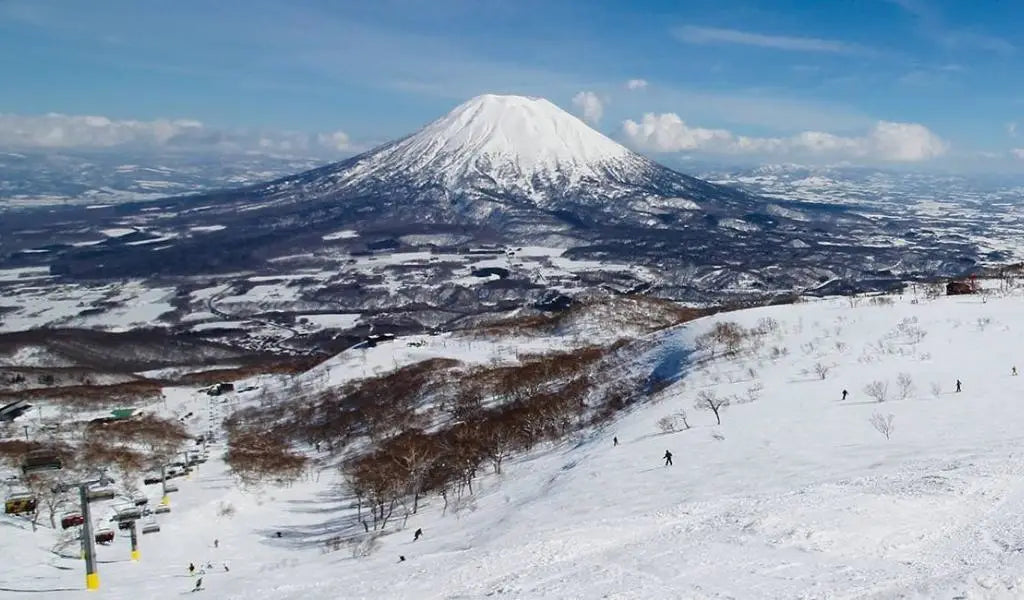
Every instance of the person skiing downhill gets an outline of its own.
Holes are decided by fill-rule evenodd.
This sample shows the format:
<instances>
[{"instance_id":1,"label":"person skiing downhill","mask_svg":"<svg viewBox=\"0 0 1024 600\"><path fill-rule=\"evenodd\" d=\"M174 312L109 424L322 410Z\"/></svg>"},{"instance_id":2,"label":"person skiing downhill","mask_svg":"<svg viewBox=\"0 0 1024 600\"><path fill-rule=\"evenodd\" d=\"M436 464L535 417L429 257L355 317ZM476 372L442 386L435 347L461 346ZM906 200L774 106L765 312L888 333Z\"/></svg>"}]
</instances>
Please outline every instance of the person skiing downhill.
<instances>
[{"instance_id":1,"label":"person skiing downhill","mask_svg":"<svg viewBox=\"0 0 1024 600\"><path fill-rule=\"evenodd\" d=\"M959 393L961 392L962 386L961 382L958 378L956 381L956 392Z\"/></svg>"},{"instance_id":2,"label":"person skiing downhill","mask_svg":"<svg viewBox=\"0 0 1024 600\"><path fill-rule=\"evenodd\" d=\"M414 533L414 541L418 541L418 540L423 534L422 528L418 528Z\"/></svg>"},{"instance_id":3,"label":"person skiing downhill","mask_svg":"<svg viewBox=\"0 0 1024 600\"><path fill-rule=\"evenodd\" d=\"M613 437L613 446L617 446L619 444L617 436L615 437Z\"/></svg>"},{"instance_id":4,"label":"person skiing downhill","mask_svg":"<svg viewBox=\"0 0 1024 600\"><path fill-rule=\"evenodd\" d=\"M188 568L190 576L195 574L195 568L196 570L194 563L190 563Z\"/></svg>"},{"instance_id":5,"label":"person skiing downhill","mask_svg":"<svg viewBox=\"0 0 1024 600\"><path fill-rule=\"evenodd\" d=\"M842 389L842 400L846 400L848 395L848 391L844 389L843 391Z\"/></svg>"},{"instance_id":6,"label":"person skiing downhill","mask_svg":"<svg viewBox=\"0 0 1024 600\"><path fill-rule=\"evenodd\" d=\"M665 466L672 466L673 462L672 461L672 454L670 451L666 450L664 457L663 457L665 461Z\"/></svg>"}]
</instances>

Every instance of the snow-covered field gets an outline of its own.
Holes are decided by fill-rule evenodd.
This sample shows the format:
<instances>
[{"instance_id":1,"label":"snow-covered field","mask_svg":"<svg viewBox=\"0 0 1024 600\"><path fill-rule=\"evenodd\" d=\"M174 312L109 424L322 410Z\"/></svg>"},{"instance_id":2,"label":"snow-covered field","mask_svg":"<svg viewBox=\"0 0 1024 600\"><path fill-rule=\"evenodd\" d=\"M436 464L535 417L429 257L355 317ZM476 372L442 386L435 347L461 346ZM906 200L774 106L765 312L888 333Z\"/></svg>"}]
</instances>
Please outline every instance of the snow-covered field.
<instances>
[{"instance_id":1,"label":"snow-covered field","mask_svg":"<svg viewBox=\"0 0 1024 600\"><path fill-rule=\"evenodd\" d=\"M0 517L6 561L0 576L0 597L170 598L189 593L188 563L213 565L202 577L205 594L224 599L447 598L1024 598L1024 379L1010 374L1023 367L1024 297L1001 298L955 297L912 303L909 296L889 305L835 299L722 314L648 336L626 368L642 373L682 373L682 379L605 429L516 459L499 476L483 475L472 498L442 515L440 500L433 498L406 522L396 519L371 555L355 559L350 548L326 553L323 541L335 535L351 510L335 468L327 468L290 487L241 490L227 472L216 451L190 480L182 480L159 533L142 538L142 561L132 564L126 538L100 549L102 590L85 593L81 561L52 555L53 532L45 528L34 534L14 518ZM364 357L345 355L324 365L332 382L442 353L484 362L491 355L514 361L514 343L441 343L412 347L402 339L375 347ZM761 348L732 358L713 358L693 348L695 338L721 320L766 330ZM199 415L189 424L200 433L228 407L184 388L168 390L167 412ZM717 426L712 414L693 409L701 391L734 398ZM684 408L692 428L664 435L657 420ZM875 381L889 384L887 401L878 403L864 389ZM876 414L893 420L890 440L868 422ZM664 451L672 451L675 465L662 466ZM913 383L902 394L899 379ZM425 537L413 543L417 527Z\"/></svg>"}]
</instances>

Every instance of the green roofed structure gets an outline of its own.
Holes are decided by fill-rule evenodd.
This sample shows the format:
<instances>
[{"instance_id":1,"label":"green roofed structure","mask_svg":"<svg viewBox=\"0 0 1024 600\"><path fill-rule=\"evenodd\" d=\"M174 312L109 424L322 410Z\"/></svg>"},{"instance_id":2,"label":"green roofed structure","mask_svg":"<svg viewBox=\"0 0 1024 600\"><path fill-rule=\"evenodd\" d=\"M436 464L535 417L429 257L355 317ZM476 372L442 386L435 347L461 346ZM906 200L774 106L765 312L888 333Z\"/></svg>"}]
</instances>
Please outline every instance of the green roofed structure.
<instances>
[{"instance_id":1,"label":"green roofed structure","mask_svg":"<svg viewBox=\"0 0 1024 600\"><path fill-rule=\"evenodd\" d=\"M135 411L135 408L119 408L111 411L112 417L117 420L126 419L132 416Z\"/></svg>"}]
</instances>

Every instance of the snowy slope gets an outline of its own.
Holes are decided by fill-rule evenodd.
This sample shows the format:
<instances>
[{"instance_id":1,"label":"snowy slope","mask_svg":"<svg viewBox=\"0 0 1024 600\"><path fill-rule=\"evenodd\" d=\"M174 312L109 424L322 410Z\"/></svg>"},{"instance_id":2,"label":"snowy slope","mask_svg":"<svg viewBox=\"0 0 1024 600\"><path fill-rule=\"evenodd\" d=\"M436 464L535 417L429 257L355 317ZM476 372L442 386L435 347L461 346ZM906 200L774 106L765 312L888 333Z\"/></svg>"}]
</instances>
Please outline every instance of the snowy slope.
<instances>
[{"instance_id":1,"label":"snowy slope","mask_svg":"<svg viewBox=\"0 0 1024 600\"><path fill-rule=\"evenodd\" d=\"M127 541L103 549L99 598L173 598L192 588L184 569L190 561L214 563L215 571L203 576L207 592L224 599L445 598L1024 598L1024 463L1023 459L1024 379L1010 376L1011 365L1021 368L1019 339L1024 329L1024 296L999 298L959 297L912 303L909 296L891 306L837 299L722 314L644 337L626 367L641 373L675 370L684 378L606 430L516 459L498 476L482 477L475 497L441 516L441 501L432 499L367 557L355 558L348 548L324 554L322 541L341 531L350 511L331 468L293 486L248 492L236 488L219 461L211 460L181 490L160 534L144 538L142 563L125 563ZM4 520L4 548L16 548L16 567L0 572L0 589L52 590L81 586L80 564L45 554L47 532L13 531ZM463 345L442 336L412 350L401 340L376 347L363 360L331 362L329 374L333 380L440 354L486 361L486 356L513 357L500 343ZM694 349L694 338L722 320L767 329L761 348L738 357L713 359ZM719 427L710 414L693 410L694 397L705 390L752 400L728 407ZM186 390L169 390L169 411L202 410L208 400ZM661 435L655 422L681 408L689 411L690 430ZM893 415L893 439L887 440L868 424L872 414ZM875 380L889 383L889 400L881 405L866 396L864 386ZM900 400L896 381L901 373L910 375L915 388ZM663 467L660 458L667 448L675 454L675 466ZM86 593L50 591L47 598L76 598ZM218 517L221 502L234 505L234 517ZM813 371L818 362L831 368L823 381ZM423 527L425 538L412 542L414 529ZM957 377L965 384L962 394L953 391Z\"/></svg>"}]
</instances>

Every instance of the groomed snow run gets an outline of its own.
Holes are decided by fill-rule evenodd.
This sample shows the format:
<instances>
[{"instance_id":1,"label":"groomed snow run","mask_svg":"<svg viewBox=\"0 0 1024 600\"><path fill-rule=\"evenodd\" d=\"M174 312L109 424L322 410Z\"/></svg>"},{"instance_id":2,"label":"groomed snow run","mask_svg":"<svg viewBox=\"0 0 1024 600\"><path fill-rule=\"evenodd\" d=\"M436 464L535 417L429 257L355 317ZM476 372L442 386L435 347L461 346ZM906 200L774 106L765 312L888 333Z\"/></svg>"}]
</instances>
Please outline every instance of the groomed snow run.
<instances>
[{"instance_id":1,"label":"groomed snow run","mask_svg":"<svg viewBox=\"0 0 1024 600\"><path fill-rule=\"evenodd\" d=\"M396 519L370 556L356 558L349 547L326 553L323 541L342 532L352 511L335 470L327 469L291 487L242 491L229 476L216 452L191 480L182 480L160 533L143 537L142 562L129 563L126 539L100 552L101 591L57 591L83 587L82 562L48 554L53 533L45 528L34 534L6 516L0 524L6 563L0 574L0 597L145 599L176 598L194 587L186 565L213 563L203 582L206 598L255 600L412 599L761 599L1024 598L1024 377L1011 376L1011 367L1023 368L1024 300L1020 297L955 297L911 303L909 296L890 306L836 299L721 314L649 336L628 366L642 373L682 372L684 378L603 430L520 457L506 465L501 476L482 475L471 498L441 514L441 501L432 497L406 522ZM693 339L720 320L768 328L762 348L738 357L713 359L693 349ZM169 412L195 411L206 419L212 401L189 390L168 390ZM712 415L692 408L700 391L747 399L725 409L720 427ZM689 411L690 430L661 434L656 421L681 409ZM893 431L888 441L868 422L874 413L892 417ZM866 396L865 387L873 381L888 382L888 400L882 404ZM358 361L335 361L331 379L367 368ZM896 380L906 372L915 384L903 400ZM674 453L674 467L662 466L664 451ZM824 380L814 372L818 362L829 369ZM234 515L218 516L228 504ZM19 594L12 589L50 591Z\"/></svg>"}]
</instances>

